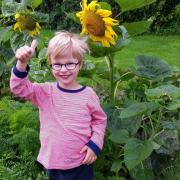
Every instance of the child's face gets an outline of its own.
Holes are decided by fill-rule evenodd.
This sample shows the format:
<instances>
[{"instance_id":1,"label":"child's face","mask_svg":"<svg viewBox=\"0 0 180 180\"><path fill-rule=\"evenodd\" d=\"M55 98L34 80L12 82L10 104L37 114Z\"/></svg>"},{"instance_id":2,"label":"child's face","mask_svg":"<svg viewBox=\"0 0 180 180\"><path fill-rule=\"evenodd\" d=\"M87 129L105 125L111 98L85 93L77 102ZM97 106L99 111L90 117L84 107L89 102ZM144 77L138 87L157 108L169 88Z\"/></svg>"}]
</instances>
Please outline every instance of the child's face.
<instances>
[{"instance_id":1,"label":"child's face","mask_svg":"<svg viewBox=\"0 0 180 180\"><path fill-rule=\"evenodd\" d=\"M68 55L64 57L60 57L56 56L56 57L51 59L52 71L52 73L58 82L61 87L66 88L75 88L77 87L77 83L76 81L79 71L81 67L81 63L76 59L75 60L70 52L70 55Z\"/></svg>"}]
</instances>

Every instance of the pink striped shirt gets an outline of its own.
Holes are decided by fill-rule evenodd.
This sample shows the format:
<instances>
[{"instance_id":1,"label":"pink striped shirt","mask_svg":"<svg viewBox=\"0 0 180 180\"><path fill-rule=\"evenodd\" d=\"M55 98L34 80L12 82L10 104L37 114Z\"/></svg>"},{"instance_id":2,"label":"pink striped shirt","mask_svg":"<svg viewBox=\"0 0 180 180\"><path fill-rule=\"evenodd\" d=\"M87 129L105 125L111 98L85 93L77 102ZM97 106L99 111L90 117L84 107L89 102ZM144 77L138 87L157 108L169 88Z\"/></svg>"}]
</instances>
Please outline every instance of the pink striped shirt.
<instances>
[{"instance_id":1,"label":"pink striped shirt","mask_svg":"<svg viewBox=\"0 0 180 180\"><path fill-rule=\"evenodd\" d=\"M39 153L37 160L47 169L70 169L81 165L84 158L85 158L86 152L80 154L81 147L82 149L87 143L89 147L95 147L95 150L102 149L105 130L107 121L106 120L106 115L102 109L100 105L98 97L91 87L85 86L78 90L69 90L59 87L57 83L33 83L29 81L27 76L27 72L19 72L15 66L11 76L10 82L10 86L11 90L16 96L24 98L30 101L37 106L39 110L40 120L40 139L41 145Z\"/></svg>"}]
</instances>

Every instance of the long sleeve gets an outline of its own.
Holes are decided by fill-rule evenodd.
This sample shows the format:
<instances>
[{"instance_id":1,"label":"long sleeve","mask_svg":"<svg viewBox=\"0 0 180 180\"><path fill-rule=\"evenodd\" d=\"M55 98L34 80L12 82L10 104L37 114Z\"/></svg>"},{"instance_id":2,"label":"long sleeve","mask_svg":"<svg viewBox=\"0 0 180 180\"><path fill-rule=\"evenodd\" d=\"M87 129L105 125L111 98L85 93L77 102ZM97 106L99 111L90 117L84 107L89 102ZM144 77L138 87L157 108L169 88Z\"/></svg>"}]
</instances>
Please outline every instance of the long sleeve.
<instances>
[{"instance_id":1,"label":"long sleeve","mask_svg":"<svg viewBox=\"0 0 180 180\"><path fill-rule=\"evenodd\" d=\"M19 71L16 67L17 66L14 66L11 73L10 84L10 89L13 94L17 96L25 99L32 102L34 104L38 106L41 106L45 101L48 97L48 85L44 83L33 83L28 79L28 75L29 67L28 65L25 72L23 72Z\"/></svg>"},{"instance_id":2,"label":"long sleeve","mask_svg":"<svg viewBox=\"0 0 180 180\"><path fill-rule=\"evenodd\" d=\"M92 91L92 95L89 101L89 108L91 113L92 121L91 125L92 129L92 135L90 140L87 144L87 146L88 146L98 155L103 146L104 142L104 138L105 130L107 123L107 117L105 113L101 107L100 105L99 98L94 91Z\"/></svg>"}]
</instances>

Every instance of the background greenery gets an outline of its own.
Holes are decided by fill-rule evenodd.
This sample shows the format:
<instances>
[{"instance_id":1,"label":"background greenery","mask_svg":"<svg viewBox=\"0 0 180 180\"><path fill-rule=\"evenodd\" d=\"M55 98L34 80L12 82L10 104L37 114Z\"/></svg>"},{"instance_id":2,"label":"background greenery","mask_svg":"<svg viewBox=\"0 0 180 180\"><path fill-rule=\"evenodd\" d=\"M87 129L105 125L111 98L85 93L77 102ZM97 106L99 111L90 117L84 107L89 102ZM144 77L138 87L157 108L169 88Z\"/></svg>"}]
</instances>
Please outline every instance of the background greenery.
<instances>
[{"instance_id":1,"label":"background greenery","mask_svg":"<svg viewBox=\"0 0 180 180\"><path fill-rule=\"evenodd\" d=\"M111 5L114 17L120 20L120 23L131 22L150 19L154 20L149 29L146 33L136 36L130 35L130 44L114 54L114 71L113 80L118 81L115 99L115 104L112 104L109 98L111 89L110 84L110 75L107 58L103 57L95 58L88 55L85 58L85 64L80 74L79 80L82 84L86 84L91 86L95 89L108 116L108 125L105 140L104 148L94 167L96 180L120 180L124 179L147 180L155 179L160 180L179 180L180 174L180 155L179 151L180 143L179 139L180 137L180 71L179 51L180 47L179 25L180 9L179 1L175 0L158 0L151 4L144 7L121 13L121 8L116 1L105 0ZM6 16L1 12L0 19L0 98L0 179L15 180L29 179L43 180L48 179L42 166L36 162L36 159L39 148L39 128L38 111L33 105L15 97L10 93L9 86L10 71L15 62L14 53L15 49L25 42L27 43L32 39L24 38L23 34L12 31L12 26L15 21L13 15ZM38 0L39 5L36 10L41 13L38 17L40 20L42 28L41 34L37 38L39 44L35 56L31 62L30 80L40 82L53 80L48 68L46 53L46 48L48 41L56 30L63 29L79 33L81 29L80 25L73 20L71 12L80 10L79 1L65 0L60 1L50 0L42 1ZM0 4L5 1L0 0ZM5 2L15 2L9 0ZM7 7L7 12L11 8ZM23 2L32 2L27 0Z\"/></svg>"}]
</instances>

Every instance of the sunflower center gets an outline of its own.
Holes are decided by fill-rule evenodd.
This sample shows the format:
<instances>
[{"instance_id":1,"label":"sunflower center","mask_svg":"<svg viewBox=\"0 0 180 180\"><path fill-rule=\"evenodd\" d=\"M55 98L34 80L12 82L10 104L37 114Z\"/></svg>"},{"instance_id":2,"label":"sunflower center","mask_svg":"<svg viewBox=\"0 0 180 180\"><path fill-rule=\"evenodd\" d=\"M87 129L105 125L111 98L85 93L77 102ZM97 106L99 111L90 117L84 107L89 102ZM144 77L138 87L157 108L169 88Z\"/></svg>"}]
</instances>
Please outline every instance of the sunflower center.
<instances>
[{"instance_id":1,"label":"sunflower center","mask_svg":"<svg viewBox=\"0 0 180 180\"><path fill-rule=\"evenodd\" d=\"M105 32L105 26L104 22L101 17L97 14L96 14L93 12L89 11L85 11L85 12L83 20L84 22L83 23L86 27L89 33L95 36L104 36Z\"/></svg>"},{"instance_id":2,"label":"sunflower center","mask_svg":"<svg viewBox=\"0 0 180 180\"><path fill-rule=\"evenodd\" d=\"M18 18L18 22L20 22L24 28L30 30L34 30L36 26L36 22L35 21L32 17L24 15L22 15Z\"/></svg>"}]
</instances>

